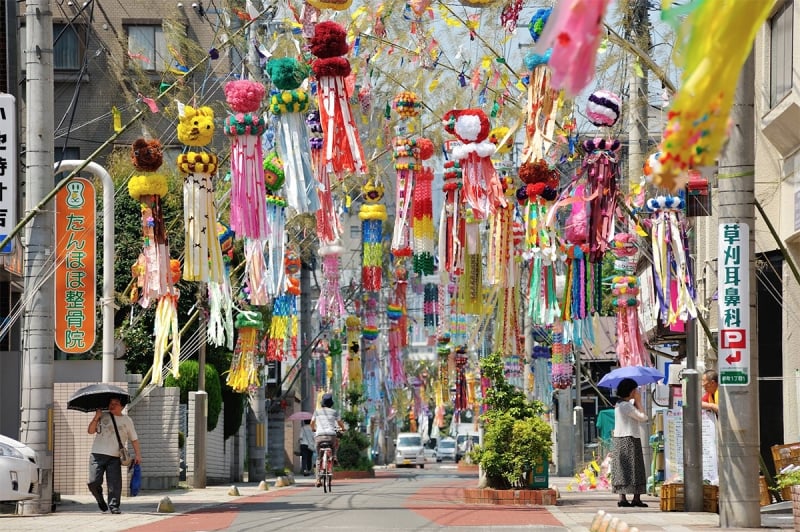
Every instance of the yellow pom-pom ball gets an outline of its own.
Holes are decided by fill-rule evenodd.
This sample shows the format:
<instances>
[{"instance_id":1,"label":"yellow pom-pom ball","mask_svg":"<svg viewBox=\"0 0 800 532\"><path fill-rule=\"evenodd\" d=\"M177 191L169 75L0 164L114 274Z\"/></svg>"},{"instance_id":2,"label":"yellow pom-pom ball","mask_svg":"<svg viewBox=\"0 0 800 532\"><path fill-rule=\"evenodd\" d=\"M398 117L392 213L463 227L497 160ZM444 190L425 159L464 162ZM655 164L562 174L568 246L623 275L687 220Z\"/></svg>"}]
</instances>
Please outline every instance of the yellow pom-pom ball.
<instances>
[{"instance_id":1,"label":"yellow pom-pom ball","mask_svg":"<svg viewBox=\"0 0 800 532\"><path fill-rule=\"evenodd\" d=\"M128 183L128 191L130 196L137 200L142 196L151 195L162 197L166 195L168 191L167 177L160 174L149 174L147 175L137 175L132 177Z\"/></svg>"}]
</instances>

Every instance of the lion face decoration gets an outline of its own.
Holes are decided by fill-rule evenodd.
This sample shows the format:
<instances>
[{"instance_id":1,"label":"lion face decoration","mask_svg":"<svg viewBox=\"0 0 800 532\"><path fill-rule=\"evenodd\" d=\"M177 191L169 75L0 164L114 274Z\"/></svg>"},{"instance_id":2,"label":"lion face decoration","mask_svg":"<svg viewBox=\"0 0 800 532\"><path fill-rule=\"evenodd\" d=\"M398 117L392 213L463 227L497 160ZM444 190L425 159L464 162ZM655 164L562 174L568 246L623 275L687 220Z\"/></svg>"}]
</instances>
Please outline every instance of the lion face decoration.
<instances>
[{"instance_id":1,"label":"lion face decoration","mask_svg":"<svg viewBox=\"0 0 800 532\"><path fill-rule=\"evenodd\" d=\"M214 111L209 107L200 107L196 109L187 105L183 109L177 129L178 140L182 143L188 146L204 146L210 143L212 139L214 131Z\"/></svg>"},{"instance_id":2,"label":"lion face decoration","mask_svg":"<svg viewBox=\"0 0 800 532\"><path fill-rule=\"evenodd\" d=\"M369 179L362 187L362 193L365 202L371 204L379 202L384 197L384 187L381 181L377 179Z\"/></svg>"}]
</instances>

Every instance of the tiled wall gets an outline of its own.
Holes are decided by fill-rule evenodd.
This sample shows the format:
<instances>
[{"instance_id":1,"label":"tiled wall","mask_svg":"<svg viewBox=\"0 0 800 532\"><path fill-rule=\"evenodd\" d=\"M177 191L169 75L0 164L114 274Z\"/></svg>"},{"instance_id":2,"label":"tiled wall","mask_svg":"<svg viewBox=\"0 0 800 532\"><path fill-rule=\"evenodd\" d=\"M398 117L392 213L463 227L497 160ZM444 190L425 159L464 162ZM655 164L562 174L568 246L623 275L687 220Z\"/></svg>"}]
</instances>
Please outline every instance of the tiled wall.
<instances>
[{"instance_id":1,"label":"tiled wall","mask_svg":"<svg viewBox=\"0 0 800 532\"><path fill-rule=\"evenodd\" d=\"M243 457L237 457L235 451L235 438L242 438L243 430L225 440L224 436L224 421L225 411L223 406L221 410L217 424L214 430L206 434L206 479L208 484L227 482L231 481L237 474L240 479L243 466ZM189 393L188 428L186 442L186 454L187 478L191 478L193 474L195 448L194 437L194 418L195 408L194 393ZM244 440L240 439L241 454L244 455Z\"/></svg>"},{"instance_id":2,"label":"tiled wall","mask_svg":"<svg viewBox=\"0 0 800 532\"><path fill-rule=\"evenodd\" d=\"M128 413L134 422L139 438L142 455L142 489L162 489L177 486L179 465L178 448L178 414L179 392L177 388L153 387L130 408ZM54 491L64 494L89 494L86 484L88 473L88 458L94 436L86 433L93 414L67 410L67 401L74 391L90 383L54 383ZM123 468L124 495L127 495L128 478L127 469ZM128 383L114 383L123 388L127 388Z\"/></svg>"}]
</instances>

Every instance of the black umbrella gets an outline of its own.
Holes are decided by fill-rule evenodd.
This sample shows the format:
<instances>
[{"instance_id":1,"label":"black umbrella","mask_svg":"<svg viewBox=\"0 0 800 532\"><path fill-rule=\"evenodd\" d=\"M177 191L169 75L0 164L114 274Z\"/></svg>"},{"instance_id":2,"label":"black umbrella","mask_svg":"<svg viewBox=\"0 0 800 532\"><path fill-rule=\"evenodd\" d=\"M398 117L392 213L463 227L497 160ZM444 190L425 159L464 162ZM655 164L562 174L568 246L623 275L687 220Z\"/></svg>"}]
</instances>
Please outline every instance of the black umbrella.
<instances>
[{"instance_id":1,"label":"black umbrella","mask_svg":"<svg viewBox=\"0 0 800 532\"><path fill-rule=\"evenodd\" d=\"M107 409L111 399L118 398L123 406L129 403L130 399L128 392L119 387L104 383L98 383L86 386L76 390L68 401L67 408L84 412L93 412L99 409Z\"/></svg>"}]
</instances>

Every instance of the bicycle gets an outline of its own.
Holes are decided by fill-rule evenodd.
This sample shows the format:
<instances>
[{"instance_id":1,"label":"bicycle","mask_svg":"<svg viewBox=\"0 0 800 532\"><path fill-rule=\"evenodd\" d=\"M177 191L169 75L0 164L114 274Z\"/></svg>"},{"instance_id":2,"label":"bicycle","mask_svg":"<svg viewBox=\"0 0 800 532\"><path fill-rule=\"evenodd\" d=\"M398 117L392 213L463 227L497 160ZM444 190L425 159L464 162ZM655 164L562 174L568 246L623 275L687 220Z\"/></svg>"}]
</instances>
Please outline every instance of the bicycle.
<instances>
[{"instance_id":1,"label":"bicycle","mask_svg":"<svg viewBox=\"0 0 800 532\"><path fill-rule=\"evenodd\" d=\"M333 451L332 444L328 442L323 442L319 444L319 449L322 455L319 461L320 463L318 470L318 478L321 482L324 492L327 493L331 491L331 487L333 475Z\"/></svg>"}]
</instances>

